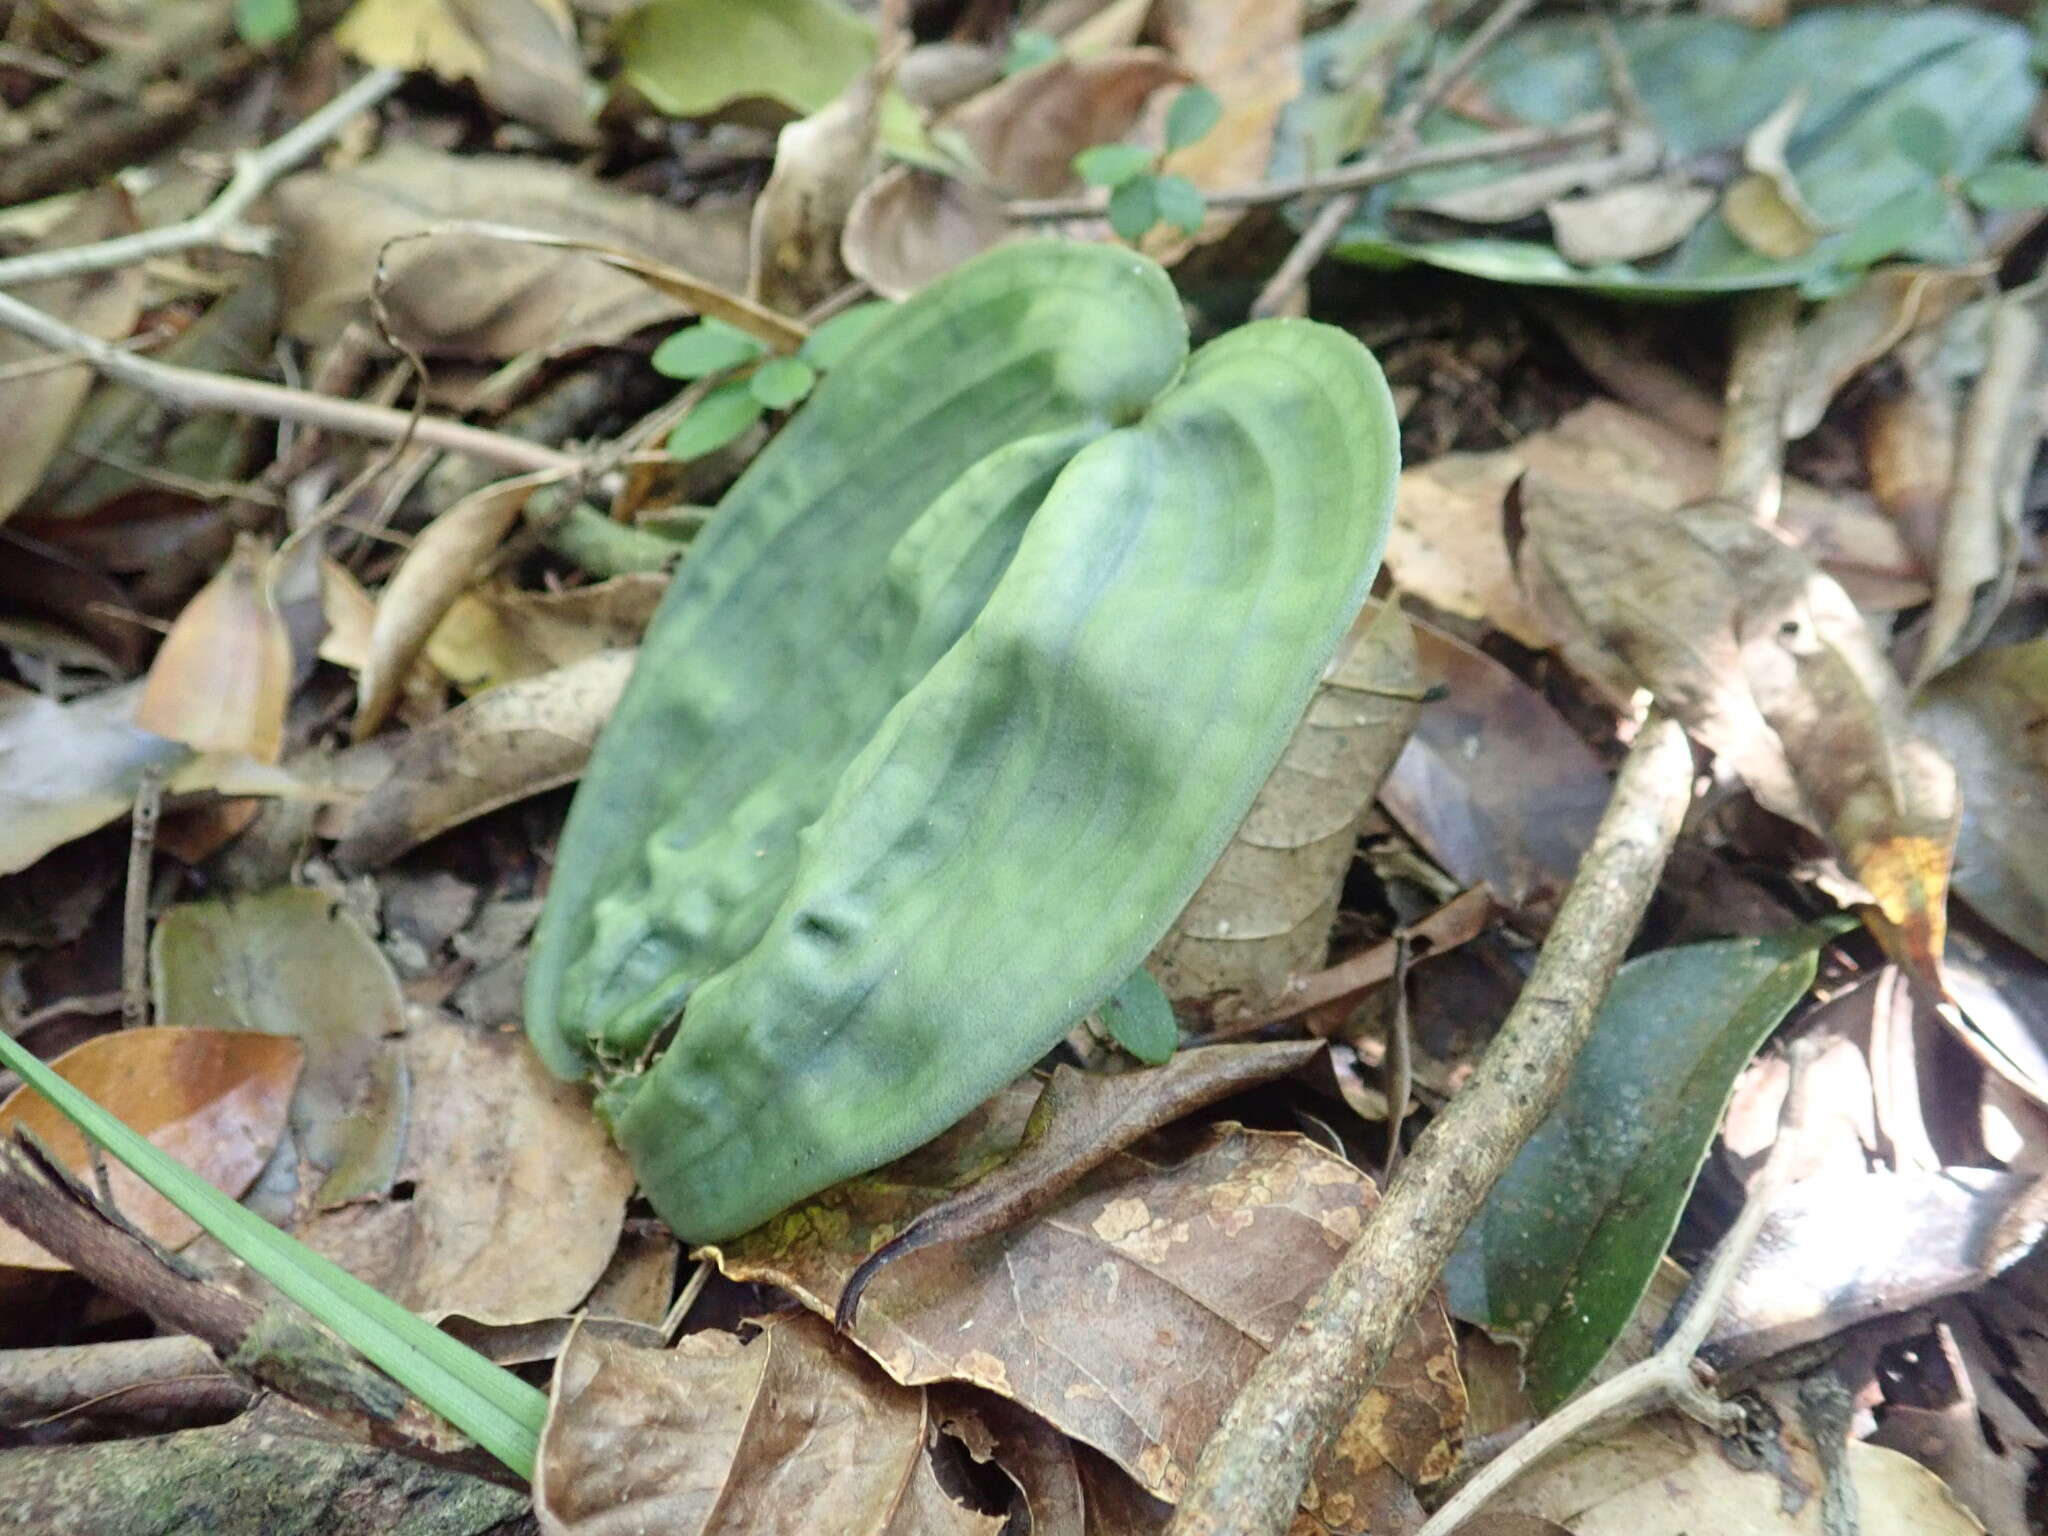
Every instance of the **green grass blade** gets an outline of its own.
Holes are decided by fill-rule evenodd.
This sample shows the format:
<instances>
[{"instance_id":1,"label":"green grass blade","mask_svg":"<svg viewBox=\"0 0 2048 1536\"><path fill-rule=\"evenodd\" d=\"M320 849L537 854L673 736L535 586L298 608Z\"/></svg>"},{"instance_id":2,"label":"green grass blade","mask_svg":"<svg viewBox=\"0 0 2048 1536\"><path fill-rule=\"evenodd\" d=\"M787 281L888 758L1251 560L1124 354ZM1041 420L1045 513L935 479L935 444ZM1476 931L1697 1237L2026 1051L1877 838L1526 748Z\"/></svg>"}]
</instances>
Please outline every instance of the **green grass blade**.
<instances>
[{"instance_id":1,"label":"green grass blade","mask_svg":"<svg viewBox=\"0 0 2048 1536\"><path fill-rule=\"evenodd\" d=\"M515 1472L530 1479L547 1407L546 1396L252 1213L138 1135L1 1031L0 1058L103 1148L344 1341Z\"/></svg>"}]
</instances>

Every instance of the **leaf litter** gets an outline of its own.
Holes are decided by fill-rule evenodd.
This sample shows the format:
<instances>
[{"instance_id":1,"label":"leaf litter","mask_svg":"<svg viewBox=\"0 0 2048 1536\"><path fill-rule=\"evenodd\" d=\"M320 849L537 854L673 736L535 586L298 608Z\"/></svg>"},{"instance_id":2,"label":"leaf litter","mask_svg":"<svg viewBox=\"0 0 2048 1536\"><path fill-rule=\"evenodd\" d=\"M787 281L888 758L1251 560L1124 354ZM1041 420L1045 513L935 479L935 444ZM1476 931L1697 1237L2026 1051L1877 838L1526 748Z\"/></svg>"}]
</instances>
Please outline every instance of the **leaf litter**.
<instances>
[{"instance_id":1,"label":"leaf litter","mask_svg":"<svg viewBox=\"0 0 2048 1536\"><path fill-rule=\"evenodd\" d=\"M63 918L11 925L0 963L0 1025L48 1053L108 1024L140 979L158 1018L58 1054L59 1068L210 1180L496 1358L552 1367L555 1395L532 1506L544 1530L599 1532L628 1517L689 1529L1163 1531L1227 1402L1370 1217L1381 1170L1468 1078L1585 854L1646 697L1679 715L1698 743L1704 793L1609 1010L1656 1024L1603 1047L1496 1200L1572 1217L1574 1244L1541 1243L1496 1208L1472 1228L1490 1278L1544 1272L1510 1351L1428 1303L1295 1511L1295 1531L1416 1530L1479 1439L1523 1418L1633 1354L1727 1223L1770 1136L1788 1039L1825 1036L1829 1113L1707 1347L1778 1416L1759 1472L1669 1414L1618 1427L1531 1475L1469 1530L1808 1529L1780 1489L1854 1484L1867 1531L1969 1529L1941 1480L1998 1536L2036 1522L2048 1365L2033 1347L2048 1076L2041 842L2038 322L2026 230L2048 190L2020 135L2036 96L2018 26L1961 9L1517 19L1422 118L1421 151L1612 112L1606 137L1396 177L1315 236L1316 199L1259 190L1369 158L1452 39L1415 10L1088 0L899 17L821 0L446 0L302 5L295 33L236 42L230 7L193 32L117 25L92 6L47 7L0 68L23 163L0 221L0 291L132 356L332 402L280 425L254 394L198 409L0 325L0 514L0 896ZM1428 366L1400 372L1410 451L1383 581L1245 824L1149 962L1172 1001L1141 1068L1088 1028L934 1144L684 1263L579 1090L550 1080L517 1037L519 981L563 809L648 622L721 492L812 381L747 384L745 430L685 465L664 454L679 415L869 295L901 298L990 245L1041 232L1139 245L1171 265L1198 333L1228 329L1299 238L1425 267L1274 296ZM1795 441L1775 527L1713 500L1726 315L1707 307L1620 314L1606 292L1708 293L1804 284L1783 425ZM186 219L228 169L373 65L408 73L217 229L150 255L17 282L7 265ZM108 870L53 902L162 775L165 820L124 903ZM605 369L595 405L538 429L569 485L513 481L525 403ZM469 501L435 492L422 418L462 410L492 470ZM1870 1411L1850 1430L1815 1431L1782 1371L1817 1350ZM661 342L705 315L750 339L678 400ZM177 46L220 50L219 81L262 85L230 121L178 106ZM100 141L67 73L146 88L147 134ZM121 1214L217 1279L219 1256L115 1165ZM0 1107L94 1184L85 1145L20 1089ZM1170 220L1118 235L1104 155ZM8 1342L72 1346L66 1310L32 1303ZM318 1502L385 1475L362 1459L321 1469ZM1767 982L1723 988L1692 973L1768 955ZM8 1228L11 1298L49 1258ZM1453 1308L1500 1326L1460 1264ZM1685 1023L1699 1067L1680 1073L1658 1042ZM1571 312L1516 296L1525 284L1580 289ZM176 1421L144 1447L214 1454ZM1870 934L1802 927L1850 907ZM377 408L397 454L353 434Z\"/></svg>"}]
</instances>

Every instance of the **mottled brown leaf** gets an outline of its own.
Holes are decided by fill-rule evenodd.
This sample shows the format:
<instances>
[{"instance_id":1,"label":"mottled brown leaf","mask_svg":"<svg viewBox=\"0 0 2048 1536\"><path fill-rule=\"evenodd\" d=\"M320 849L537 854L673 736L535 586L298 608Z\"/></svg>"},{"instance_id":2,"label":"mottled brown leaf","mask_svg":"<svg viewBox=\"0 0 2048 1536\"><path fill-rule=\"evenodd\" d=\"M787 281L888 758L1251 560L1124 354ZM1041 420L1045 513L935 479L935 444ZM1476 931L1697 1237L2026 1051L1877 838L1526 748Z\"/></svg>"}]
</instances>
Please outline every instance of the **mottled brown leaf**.
<instances>
[{"instance_id":1,"label":"mottled brown leaf","mask_svg":"<svg viewBox=\"0 0 2048 1536\"><path fill-rule=\"evenodd\" d=\"M1175 1497L1232 1396L1335 1264L1377 1198L1364 1174L1304 1138L1223 1124L1198 1133L1156 1136L1110 1158L1046 1212L1000 1236L924 1249L891 1266L869 1290L854 1339L905 1384L964 1381L1008 1397L1109 1456L1156 1496ZM1009 1155L1021 1140L1033 1093L1021 1084L992 1099L937 1142L874 1174L838 1185L712 1254L730 1277L778 1284L826 1315L859 1261L919 1214ZM1377 1508L1392 1487L1439 1478L1450 1469L1464 1398L1444 1312L1432 1302L1319 1470L1314 1494L1325 1520L1342 1528L1350 1510Z\"/></svg>"},{"instance_id":2,"label":"mottled brown leaf","mask_svg":"<svg viewBox=\"0 0 2048 1536\"><path fill-rule=\"evenodd\" d=\"M297 1040L240 1031L157 1027L121 1031L87 1041L50 1062L51 1068L141 1135L231 1196L240 1197L267 1162L282 1132L302 1056ZM89 1188L93 1183L92 1162L83 1134L34 1090L23 1085L0 1106L0 1136L28 1130ZM178 1248L198 1234L198 1225L120 1164L105 1160L116 1207L126 1221L165 1247ZM58 1270L66 1267L7 1224L0 1222L0 1266Z\"/></svg>"},{"instance_id":3,"label":"mottled brown leaf","mask_svg":"<svg viewBox=\"0 0 2048 1536\"><path fill-rule=\"evenodd\" d=\"M862 1533L866 1536L992 1536L1004 1522L958 1505L939 1485L927 1445L933 1422L927 1393L895 1384L816 1319L797 1314L772 1318L748 1341L720 1331L687 1335L672 1350L648 1350L578 1335L558 1363L534 1484L536 1514L546 1536L615 1536L658 1531L664 1536L763 1536L802 1532Z\"/></svg>"},{"instance_id":4,"label":"mottled brown leaf","mask_svg":"<svg viewBox=\"0 0 2048 1536\"><path fill-rule=\"evenodd\" d=\"M426 657L457 687L472 694L584 660L602 651L637 645L669 582L666 573L638 572L586 586L557 591L533 592L500 581L474 589L455 600L427 643Z\"/></svg>"},{"instance_id":5,"label":"mottled brown leaf","mask_svg":"<svg viewBox=\"0 0 2048 1536\"><path fill-rule=\"evenodd\" d=\"M271 591L272 555L264 541L245 533L238 536L230 560L187 604L153 660L134 717L137 726L200 751L241 755L269 764L280 759L292 676L292 641Z\"/></svg>"}]
</instances>

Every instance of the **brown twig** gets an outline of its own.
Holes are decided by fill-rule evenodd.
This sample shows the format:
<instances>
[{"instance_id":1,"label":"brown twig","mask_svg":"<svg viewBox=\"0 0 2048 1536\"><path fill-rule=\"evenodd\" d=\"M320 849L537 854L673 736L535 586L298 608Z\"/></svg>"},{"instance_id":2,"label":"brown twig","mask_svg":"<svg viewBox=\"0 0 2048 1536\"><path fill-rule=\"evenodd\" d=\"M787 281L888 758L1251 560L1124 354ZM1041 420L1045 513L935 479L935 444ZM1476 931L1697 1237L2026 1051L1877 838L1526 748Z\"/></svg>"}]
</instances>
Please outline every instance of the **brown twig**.
<instances>
[{"instance_id":1,"label":"brown twig","mask_svg":"<svg viewBox=\"0 0 2048 1536\"><path fill-rule=\"evenodd\" d=\"M0 1352L0 1424L26 1428L66 1416L137 1418L174 1414L185 1420L227 1417L249 1400L249 1389L226 1373L211 1349L192 1335L173 1336Z\"/></svg>"},{"instance_id":2,"label":"brown twig","mask_svg":"<svg viewBox=\"0 0 2048 1536\"><path fill-rule=\"evenodd\" d=\"M124 1028L140 1028L150 1022L148 974L148 920L155 844L165 775L161 765L149 765L142 771L132 811L131 838L124 896L122 942L122 1010Z\"/></svg>"},{"instance_id":3,"label":"brown twig","mask_svg":"<svg viewBox=\"0 0 2048 1536\"><path fill-rule=\"evenodd\" d=\"M1733 349L1726 386L1720 442L1719 495L1742 506L1757 522L1775 523L1782 495L1785 408L1792 376L1800 299L1796 289L1787 287L1745 295L1737 302Z\"/></svg>"},{"instance_id":4,"label":"brown twig","mask_svg":"<svg viewBox=\"0 0 2048 1536\"><path fill-rule=\"evenodd\" d=\"M1204 1451L1169 1530L1171 1536L1267 1536L1287 1529L1314 1458L1368 1389L1486 1195L1555 1103L1656 884L1689 802L1693 771L1690 749L1679 726L1654 713L1636 738L1615 785L1613 796L1521 995L1468 1082L1418 1141L1365 1228L1302 1314L1245 1384Z\"/></svg>"},{"instance_id":5,"label":"brown twig","mask_svg":"<svg viewBox=\"0 0 2048 1536\"><path fill-rule=\"evenodd\" d=\"M1806 1123L1813 1041L1800 1039L1789 1050L1790 1075L1774 1148L1753 1182L1738 1219L1725 1236L1677 1329L1652 1355L1571 1400L1485 1466L1430 1518L1417 1536L1450 1536L1510 1483L1556 1449L1597 1424L1623 1423L1670 1404L1722 1435L1741 1427L1742 1410L1708 1390L1697 1356L1797 1159Z\"/></svg>"}]
</instances>

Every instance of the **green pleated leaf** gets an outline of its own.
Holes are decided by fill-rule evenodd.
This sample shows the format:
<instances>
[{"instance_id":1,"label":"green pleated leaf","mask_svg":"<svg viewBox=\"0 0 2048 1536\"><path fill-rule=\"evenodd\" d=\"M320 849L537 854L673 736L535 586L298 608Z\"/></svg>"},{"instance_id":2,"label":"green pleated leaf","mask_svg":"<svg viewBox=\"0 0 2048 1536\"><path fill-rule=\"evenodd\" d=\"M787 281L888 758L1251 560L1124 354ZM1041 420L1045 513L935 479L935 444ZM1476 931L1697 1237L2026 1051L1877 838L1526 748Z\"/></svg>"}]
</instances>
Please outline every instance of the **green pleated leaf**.
<instances>
[{"instance_id":1,"label":"green pleated leaf","mask_svg":"<svg viewBox=\"0 0 2048 1536\"><path fill-rule=\"evenodd\" d=\"M1565 1400L1587 1379L1632 1315L1664 1253L1741 1068L1811 986L1820 946L1841 927L1827 923L1772 936L1683 946L1640 957L1623 966L1559 1104L1502 1178L1462 1240L1444 1277L1453 1313L1522 1342L1527 1389L1543 1412Z\"/></svg>"},{"instance_id":2,"label":"green pleated leaf","mask_svg":"<svg viewBox=\"0 0 2048 1536\"><path fill-rule=\"evenodd\" d=\"M220 1243L389 1376L522 1477L530 1477L548 1405L545 1395L253 1214L122 1123L0 1031L0 1059L106 1151L201 1226Z\"/></svg>"}]
</instances>

